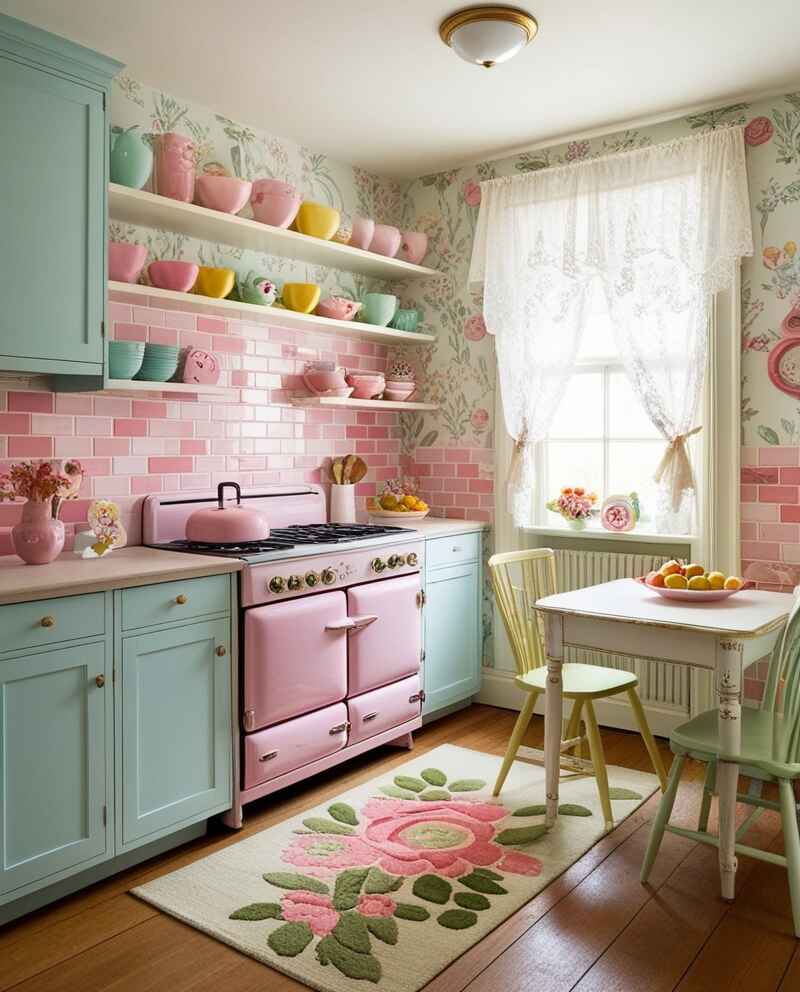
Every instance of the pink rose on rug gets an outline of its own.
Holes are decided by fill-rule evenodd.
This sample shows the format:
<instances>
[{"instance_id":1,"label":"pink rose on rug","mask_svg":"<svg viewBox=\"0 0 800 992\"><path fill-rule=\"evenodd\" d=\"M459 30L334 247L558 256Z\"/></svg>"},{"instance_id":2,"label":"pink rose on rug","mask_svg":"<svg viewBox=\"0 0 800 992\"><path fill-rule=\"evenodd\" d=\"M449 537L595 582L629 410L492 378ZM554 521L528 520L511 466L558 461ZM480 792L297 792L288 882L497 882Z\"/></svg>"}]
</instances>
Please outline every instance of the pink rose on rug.
<instances>
[{"instance_id":1,"label":"pink rose on rug","mask_svg":"<svg viewBox=\"0 0 800 992\"><path fill-rule=\"evenodd\" d=\"M390 897L380 894L374 894L370 895L361 895L358 901L357 908L358 912L365 916L372 917L391 917L394 913L397 904Z\"/></svg>"},{"instance_id":2,"label":"pink rose on rug","mask_svg":"<svg viewBox=\"0 0 800 992\"><path fill-rule=\"evenodd\" d=\"M479 185L472 180L465 181L463 188L463 194L465 202L470 206L478 206L481 201L481 189Z\"/></svg>"},{"instance_id":3,"label":"pink rose on rug","mask_svg":"<svg viewBox=\"0 0 800 992\"><path fill-rule=\"evenodd\" d=\"M505 871L514 874L529 876L537 876L541 873L542 867L542 862L536 858L520 852L511 851L507 853L499 863L493 867L501 871Z\"/></svg>"},{"instance_id":4,"label":"pink rose on rug","mask_svg":"<svg viewBox=\"0 0 800 992\"><path fill-rule=\"evenodd\" d=\"M772 137L774 130L772 123L767 117L761 116L752 119L745 128L744 132L745 142L750 146L757 146L766 142Z\"/></svg>"},{"instance_id":5,"label":"pink rose on rug","mask_svg":"<svg viewBox=\"0 0 800 992\"><path fill-rule=\"evenodd\" d=\"M373 864L376 853L358 837L341 835L312 834L298 836L281 854L282 860L290 864L302 867L311 875L326 875L340 869Z\"/></svg>"},{"instance_id":6,"label":"pink rose on rug","mask_svg":"<svg viewBox=\"0 0 800 992\"><path fill-rule=\"evenodd\" d=\"M464 335L468 340L475 341L481 340L487 333L485 322L482 315L473 315L465 320L464 325Z\"/></svg>"},{"instance_id":7,"label":"pink rose on rug","mask_svg":"<svg viewBox=\"0 0 800 992\"><path fill-rule=\"evenodd\" d=\"M283 918L288 922L306 922L316 936L325 936L335 928L339 919L339 914L334 908L330 899L326 896L305 890L298 890L286 893L282 898L281 907Z\"/></svg>"}]
</instances>

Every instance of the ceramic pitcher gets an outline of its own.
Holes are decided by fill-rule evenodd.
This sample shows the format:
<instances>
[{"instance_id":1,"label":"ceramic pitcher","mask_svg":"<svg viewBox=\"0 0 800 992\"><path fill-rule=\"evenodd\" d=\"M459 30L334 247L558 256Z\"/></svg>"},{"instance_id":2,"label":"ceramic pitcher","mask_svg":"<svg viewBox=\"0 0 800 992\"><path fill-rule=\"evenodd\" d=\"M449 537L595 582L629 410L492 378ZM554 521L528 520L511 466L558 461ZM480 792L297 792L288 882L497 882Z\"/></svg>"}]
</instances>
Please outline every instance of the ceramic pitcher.
<instances>
[{"instance_id":1,"label":"ceramic pitcher","mask_svg":"<svg viewBox=\"0 0 800 992\"><path fill-rule=\"evenodd\" d=\"M110 181L135 189L141 189L150 177L153 161L153 153L151 147L137 131L139 126L135 124L126 130L118 127L111 128Z\"/></svg>"},{"instance_id":2,"label":"ceramic pitcher","mask_svg":"<svg viewBox=\"0 0 800 992\"><path fill-rule=\"evenodd\" d=\"M52 501L28 500L22 508L21 521L11 529L12 543L18 556L29 564L47 564L57 557L63 549L65 537L64 523L52 517Z\"/></svg>"},{"instance_id":3,"label":"ceramic pitcher","mask_svg":"<svg viewBox=\"0 0 800 992\"><path fill-rule=\"evenodd\" d=\"M157 194L185 202L192 202L194 195L195 178L194 145L190 138L174 131L154 136L153 141L155 151L154 190Z\"/></svg>"}]
</instances>

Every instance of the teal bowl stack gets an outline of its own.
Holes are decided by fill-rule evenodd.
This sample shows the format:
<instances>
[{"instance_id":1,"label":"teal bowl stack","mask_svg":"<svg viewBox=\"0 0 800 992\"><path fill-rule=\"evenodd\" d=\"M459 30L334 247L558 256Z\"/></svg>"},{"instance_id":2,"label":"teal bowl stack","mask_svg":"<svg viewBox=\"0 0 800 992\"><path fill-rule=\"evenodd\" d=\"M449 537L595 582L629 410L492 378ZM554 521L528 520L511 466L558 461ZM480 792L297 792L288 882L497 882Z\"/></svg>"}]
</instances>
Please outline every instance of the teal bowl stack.
<instances>
[{"instance_id":1,"label":"teal bowl stack","mask_svg":"<svg viewBox=\"0 0 800 992\"><path fill-rule=\"evenodd\" d=\"M110 341L109 346L109 377L113 379L129 380L135 377L141 368L145 351L145 343L130 341Z\"/></svg>"},{"instance_id":2,"label":"teal bowl stack","mask_svg":"<svg viewBox=\"0 0 800 992\"><path fill-rule=\"evenodd\" d=\"M146 343L141 368L134 378L138 380L165 382L172 378L177 369L179 356L179 347Z\"/></svg>"}]
</instances>

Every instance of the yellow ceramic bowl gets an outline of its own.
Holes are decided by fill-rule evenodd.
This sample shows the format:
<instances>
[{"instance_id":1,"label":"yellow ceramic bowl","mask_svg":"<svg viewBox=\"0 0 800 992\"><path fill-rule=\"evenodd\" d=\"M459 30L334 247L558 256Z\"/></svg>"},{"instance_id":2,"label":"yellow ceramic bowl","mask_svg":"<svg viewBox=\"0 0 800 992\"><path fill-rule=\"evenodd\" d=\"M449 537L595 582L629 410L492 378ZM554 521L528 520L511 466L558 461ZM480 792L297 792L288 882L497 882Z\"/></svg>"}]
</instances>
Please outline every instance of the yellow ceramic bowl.
<instances>
[{"instance_id":1,"label":"yellow ceramic bowl","mask_svg":"<svg viewBox=\"0 0 800 992\"><path fill-rule=\"evenodd\" d=\"M321 287L315 284L297 283L285 283L282 292L282 300L284 305L291 310L307 314L311 313L316 307L319 301L321 293Z\"/></svg>"},{"instance_id":2,"label":"yellow ceramic bowl","mask_svg":"<svg viewBox=\"0 0 800 992\"><path fill-rule=\"evenodd\" d=\"M221 268L200 266L198 275L192 290L196 294L208 297L221 299L227 297L234 287L235 279L235 271L228 268Z\"/></svg>"},{"instance_id":3,"label":"yellow ceramic bowl","mask_svg":"<svg viewBox=\"0 0 800 992\"><path fill-rule=\"evenodd\" d=\"M340 212L330 207L317 203L306 201L301 204L294 222L297 231L304 234L325 240L330 240L338 229L341 221Z\"/></svg>"}]
</instances>

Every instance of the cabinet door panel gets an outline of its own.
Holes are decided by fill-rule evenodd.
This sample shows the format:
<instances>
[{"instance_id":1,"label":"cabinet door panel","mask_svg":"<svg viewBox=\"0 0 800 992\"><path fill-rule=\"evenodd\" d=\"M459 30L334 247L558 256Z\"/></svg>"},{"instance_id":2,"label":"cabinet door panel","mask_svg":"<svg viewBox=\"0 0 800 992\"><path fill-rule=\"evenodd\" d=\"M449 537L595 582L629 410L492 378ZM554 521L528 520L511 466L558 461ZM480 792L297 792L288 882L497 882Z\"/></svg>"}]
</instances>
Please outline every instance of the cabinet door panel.
<instances>
[{"instance_id":1,"label":"cabinet door panel","mask_svg":"<svg viewBox=\"0 0 800 992\"><path fill-rule=\"evenodd\" d=\"M103 348L101 333L105 270L105 117L102 94L95 89L0 56L0 143L4 194L0 199L0 229L7 234L0 242L0 285L3 301L0 323L0 356L102 364Z\"/></svg>"},{"instance_id":2,"label":"cabinet door panel","mask_svg":"<svg viewBox=\"0 0 800 992\"><path fill-rule=\"evenodd\" d=\"M35 654L0 663L0 766L3 791L0 797L0 896L74 867L105 853L107 840L102 811L106 801L106 699L110 688L96 686L96 675L105 675L105 644L101 642Z\"/></svg>"},{"instance_id":3,"label":"cabinet door panel","mask_svg":"<svg viewBox=\"0 0 800 992\"><path fill-rule=\"evenodd\" d=\"M420 574L416 573L352 587L346 591L349 617L373 616L378 618L366 626L353 630L349 638L349 695L353 696L411 675L417 672L420 665L422 624L419 597L421 586Z\"/></svg>"},{"instance_id":4,"label":"cabinet door panel","mask_svg":"<svg viewBox=\"0 0 800 992\"><path fill-rule=\"evenodd\" d=\"M425 630L425 663L424 670L426 698L423 711L427 713L467 698L478 691L480 674L479 662L480 650L479 587L480 567L476 564L434 570L428 574L426 581Z\"/></svg>"},{"instance_id":5,"label":"cabinet door panel","mask_svg":"<svg viewBox=\"0 0 800 992\"><path fill-rule=\"evenodd\" d=\"M122 817L118 835L124 849L135 847L180 824L199 820L230 805L231 781L230 623L226 620L194 624L122 639L121 728L118 752L121 765ZM215 652L223 646L226 652L222 657Z\"/></svg>"}]
</instances>

